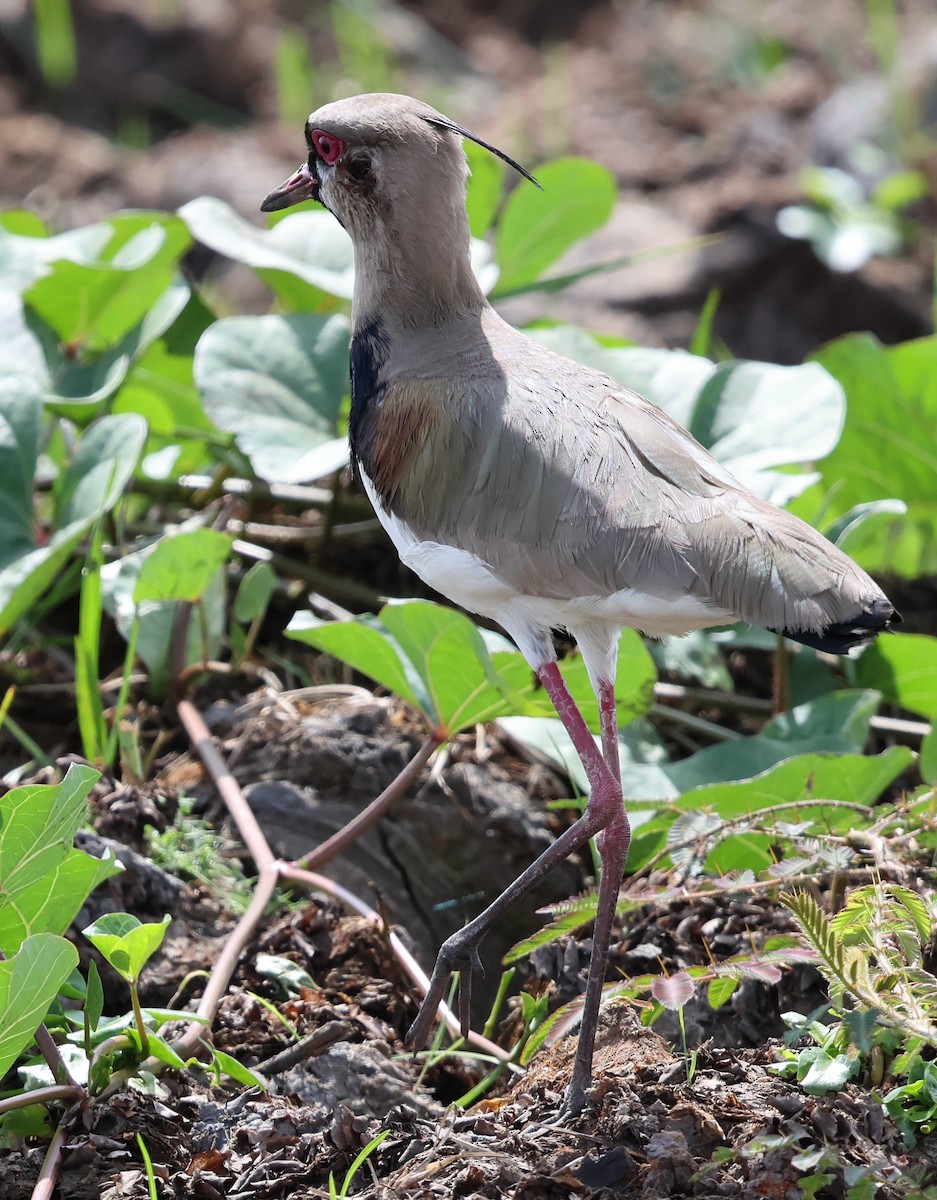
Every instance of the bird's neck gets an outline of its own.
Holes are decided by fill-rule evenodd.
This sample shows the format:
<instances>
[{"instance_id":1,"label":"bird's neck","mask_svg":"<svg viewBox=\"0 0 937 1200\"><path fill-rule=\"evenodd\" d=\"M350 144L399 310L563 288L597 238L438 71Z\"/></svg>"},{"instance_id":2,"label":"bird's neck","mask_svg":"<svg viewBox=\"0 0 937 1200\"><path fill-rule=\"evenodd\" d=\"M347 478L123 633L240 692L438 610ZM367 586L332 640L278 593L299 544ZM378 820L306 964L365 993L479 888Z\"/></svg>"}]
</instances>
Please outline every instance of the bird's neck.
<instances>
[{"instance_id":1,"label":"bird's neck","mask_svg":"<svg viewBox=\"0 0 937 1200\"><path fill-rule=\"evenodd\" d=\"M469 228L461 196L454 204L439 198L408 208L403 219L379 218L360 231L352 231L355 249L355 282L352 317L355 330L365 329L376 320L384 325L413 330L444 324L463 313L478 312L487 304L471 266Z\"/></svg>"}]
</instances>

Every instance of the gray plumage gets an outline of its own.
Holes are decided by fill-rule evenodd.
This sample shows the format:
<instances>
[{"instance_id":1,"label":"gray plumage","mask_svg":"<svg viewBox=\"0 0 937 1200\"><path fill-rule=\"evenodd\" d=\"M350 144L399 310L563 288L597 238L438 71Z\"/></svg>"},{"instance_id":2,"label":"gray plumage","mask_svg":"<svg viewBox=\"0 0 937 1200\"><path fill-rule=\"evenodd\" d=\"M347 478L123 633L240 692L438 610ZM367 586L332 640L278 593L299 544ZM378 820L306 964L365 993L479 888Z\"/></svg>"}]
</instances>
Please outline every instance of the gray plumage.
<instances>
[{"instance_id":1,"label":"gray plumage","mask_svg":"<svg viewBox=\"0 0 937 1200\"><path fill-rule=\"evenodd\" d=\"M511 633L546 687L584 764L592 792L585 812L511 887L441 948L429 992L410 1036L424 1041L452 969L462 969L463 1025L467 1027L467 984L484 931L555 863L596 834L603 867L580 1042L566 1101L569 1113L584 1106L612 921L631 834L621 795L614 689L617 640L626 625L654 634L677 633L739 619L779 631L819 648L842 653L900 619L874 580L814 529L753 495L663 411L606 376L552 353L506 324L487 303L472 272L465 202L466 161L459 138L471 135L426 105L407 97L378 94L334 102L312 113L305 127L310 156L300 170L264 200L265 211L314 197L327 206L349 231L355 246L350 437L353 466L405 563L431 585L466 608L496 619ZM598 696L602 731L601 754L556 669L551 629L562 625L576 636Z\"/></svg>"}]
</instances>

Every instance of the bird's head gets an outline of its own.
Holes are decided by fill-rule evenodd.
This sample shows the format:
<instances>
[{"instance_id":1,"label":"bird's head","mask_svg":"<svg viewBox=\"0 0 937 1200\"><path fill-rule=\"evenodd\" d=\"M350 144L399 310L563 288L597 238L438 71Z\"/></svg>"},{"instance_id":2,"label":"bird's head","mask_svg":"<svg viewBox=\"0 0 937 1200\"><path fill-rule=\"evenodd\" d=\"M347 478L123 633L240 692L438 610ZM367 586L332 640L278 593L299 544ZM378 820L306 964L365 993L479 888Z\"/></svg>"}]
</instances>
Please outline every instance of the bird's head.
<instances>
[{"instance_id":1,"label":"bird's head","mask_svg":"<svg viewBox=\"0 0 937 1200\"><path fill-rule=\"evenodd\" d=\"M417 221L425 219L427 206L464 209L465 160L459 138L468 137L503 159L531 181L537 183L526 170L496 148L469 133L425 103L403 95L376 92L338 101L312 112L304 127L309 156L300 169L265 198L260 208L266 212L282 209L309 199L321 201L354 236L373 228L374 220L406 206Z\"/></svg>"}]
</instances>

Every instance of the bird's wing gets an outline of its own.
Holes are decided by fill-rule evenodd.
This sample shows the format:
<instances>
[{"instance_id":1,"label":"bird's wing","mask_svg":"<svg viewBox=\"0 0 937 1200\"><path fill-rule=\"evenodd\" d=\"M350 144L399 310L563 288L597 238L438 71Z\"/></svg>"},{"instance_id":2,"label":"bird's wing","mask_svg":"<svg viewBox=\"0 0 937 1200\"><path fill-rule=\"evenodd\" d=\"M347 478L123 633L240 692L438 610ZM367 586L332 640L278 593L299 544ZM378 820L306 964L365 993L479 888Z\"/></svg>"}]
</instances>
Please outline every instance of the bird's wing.
<instances>
[{"instance_id":1,"label":"bird's wing","mask_svg":"<svg viewBox=\"0 0 937 1200\"><path fill-rule=\"evenodd\" d=\"M563 359L524 339L522 349L479 371L441 378L397 379L384 390L372 444L379 449L370 472L385 505L420 537L470 550L520 593L565 600L632 590L671 601L690 595L748 621L778 629L816 629L853 615L868 599L868 578L844 555L803 522L754 496L662 410L600 373Z\"/></svg>"}]
</instances>

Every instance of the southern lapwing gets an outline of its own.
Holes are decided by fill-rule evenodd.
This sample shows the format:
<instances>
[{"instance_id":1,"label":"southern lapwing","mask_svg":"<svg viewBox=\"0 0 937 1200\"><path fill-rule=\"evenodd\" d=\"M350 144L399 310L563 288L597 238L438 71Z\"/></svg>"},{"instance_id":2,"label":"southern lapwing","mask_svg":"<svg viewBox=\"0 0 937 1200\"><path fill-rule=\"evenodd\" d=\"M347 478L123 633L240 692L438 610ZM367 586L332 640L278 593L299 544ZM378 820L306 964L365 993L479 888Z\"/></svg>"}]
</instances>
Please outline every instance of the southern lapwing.
<instances>
[{"instance_id":1,"label":"southern lapwing","mask_svg":"<svg viewBox=\"0 0 937 1200\"><path fill-rule=\"evenodd\" d=\"M433 588L468 610L495 620L513 637L548 693L582 760L591 788L586 811L499 898L441 946L427 996L408 1038L418 1045L426 1041L452 971L462 971L461 1014L467 1031L469 983L484 933L554 865L596 835L602 866L591 963L577 1053L564 1111L579 1112L585 1104L611 930L631 832L622 797L614 688L618 639L624 626L658 637L741 620L765 627L810 646L841 655L901 619L873 579L809 525L753 495L666 413L611 378L546 350L502 320L486 300L472 271L465 194L467 167L461 138L472 138L535 182L516 162L420 101L397 94L369 94L331 103L312 113L304 127L309 159L260 206L269 213L311 198L323 204L349 232L355 250L350 432L352 466L404 563ZM598 698L601 718L601 752L558 672L551 630L566 629L578 643Z\"/></svg>"}]
</instances>

